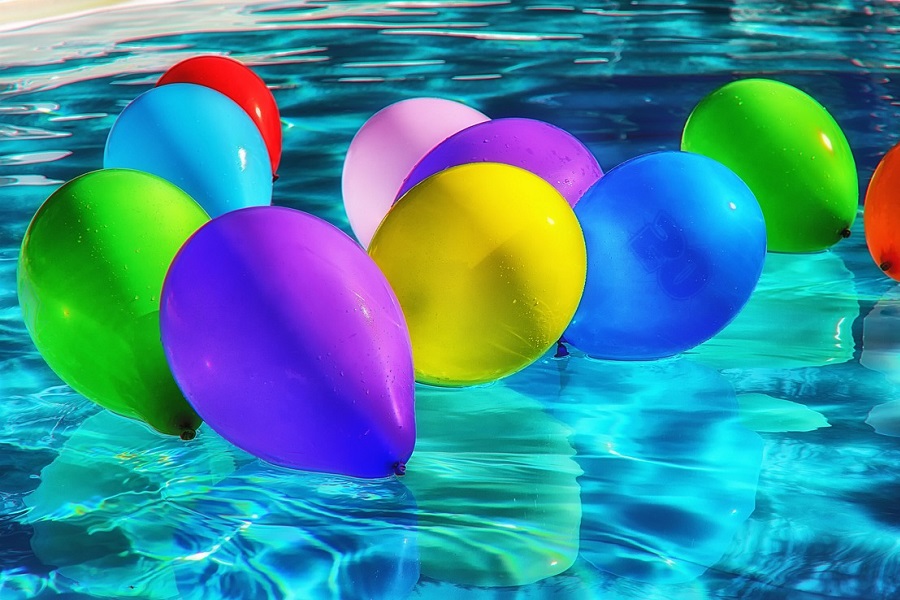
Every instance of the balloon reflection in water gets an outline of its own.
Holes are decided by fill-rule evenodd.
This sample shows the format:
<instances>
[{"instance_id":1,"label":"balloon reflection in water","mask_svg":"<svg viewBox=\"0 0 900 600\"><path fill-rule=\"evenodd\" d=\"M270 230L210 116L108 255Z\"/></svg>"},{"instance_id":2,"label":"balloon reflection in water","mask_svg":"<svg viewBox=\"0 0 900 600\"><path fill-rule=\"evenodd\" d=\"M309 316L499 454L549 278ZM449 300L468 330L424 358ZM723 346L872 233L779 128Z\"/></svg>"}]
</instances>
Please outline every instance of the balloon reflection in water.
<instances>
[{"instance_id":1,"label":"balloon reflection in water","mask_svg":"<svg viewBox=\"0 0 900 600\"><path fill-rule=\"evenodd\" d=\"M740 420L747 428L757 432L805 432L831 426L826 417L821 413L803 404L759 393L738 394L737 399L740 409Z\"/></svg>"},{"instance_id":2,"label":"balloon reflection in water","mask_svg":"<svg viewBox=\"0 0 900 600\"><path fill-rule=\"evenodd\" d=\"M102 410L85 420L64 445L56 459L41 471L40 484L24 501L30 509L25 520L35 529L31 544L36 556L71 584L73 590L89 590L94 597L122 598L167 599L178 595L170 559L176 557L171 541L184 528L182 512L175 507L185 495L201 492L235 470L235 461L229 444L204 427L189 445L173 437L163 437L137 422Z\"/></svg>"},{"instance_id":3,"label":"balloon reflection in water","mask_svg":"<svg viewBox=\"0 0 900 600\"><path fill-rule=\"evenodd\" d=\"M892 383L900 383L900 286L894 286L883 295L863 320L863 345L860 357L860 364L869 369L884 374Z\"/></svg>"},{"instance_id":4,"label":"balloon reflection in water","mask_svg":"<svg viewBox=\"0 0 900 600\"><path fill-rule=\"evenodd\" d=\"M236 598L311 598L327 600L405 599L419 579L419 561L415 530L416 506L408 489L396 478L366 481L328 474L300 473L254 461L203 493L197 493L179 506L185 512L180 535L176 539L182 559L174 567L178 589L182 600L200 600L211 597Z\"/></svg>"},{"instance_id":5,"label":"balloon reflection in water","mask_svg":"<svg viewBox=\"0 0 900 600\"><path fill-rule=\"evenodd\" d=\"M785 369L843 363L853 359L854 344L851 327L859 312L856 287L853 276L840 256L832 252L803 255L768 253L760 279L748 302L734 320L713 338L688 352L700 362L720 369L751 368Z\"/></svg>"},{"instance_id":6,"label":"balloon reflection in water","mask_svg":"<svg viewBox=\"0 0 900 600\"><path fill-rule=\"evenodd\" d=\"M72 588L58 591L88 591L93 597L191 600L212 597L253 597L338 598L404 598L418 579L418 559L414 533L415 505L408 490L396 479L367 482L336 476L299 473L261 463L204 427L190 444L158 435L138 423L104 411L87 419L65 444L58 458L42 470L40 486L24 500L30 509L26 520L34 528L33 551Z\"/></svg>"},{"instance_id":7,"label":"balloon reflection in water","mask_svg":"<svg viewBox=\"0 0 900 600\"><path fill-rule=\"evenodd\" d=\"M419 508L419 543L422 574L432 579L467 586L522 586L565 572L577 558L578 530L581 515L580 492L576 479L580 472L568 440L568 429L544 411L536 400L501 386L457 390L420 387L417 391L417 425L420 435L404 482L414 494Z\"/></svg>"},{"instance_id":8,"label":"balloon reflection in water","mask_svg":"<svg viewBox=\"0 0 900 600\"><path fill-rule=\"evenodd\" d=\"M560 376L553 388L545 389L547 378L515 376L509 385L524 386L543 397L558 397L549 410L574 431L575 459L585 473L579 478L583 508L579 555L601 570L634 580L660 584L687 582L699 576L722 557L736 532L753 511L763 451L762 438L741 424L733 389L719 373L684 359L650 363L593 361L576 355L550 364L558 367Z\"/></svg>"},{"instance_id":9,"label":"balloon reflection in water","mask_svg":"<svg viewBox=\"0 0 900 600\"><path fill-rule=\"evenodd\" d=\"M860 364L868 369L884 374L891 389L886 391L885 398L895 393L893 388L900 383L900 286L894 286L884 293L863 321L863 345L860 357ZM900 400L893 400L874 406L870 411L865 422L878 433L893 437L900 437Z\"/></svg>"}]
</instances>

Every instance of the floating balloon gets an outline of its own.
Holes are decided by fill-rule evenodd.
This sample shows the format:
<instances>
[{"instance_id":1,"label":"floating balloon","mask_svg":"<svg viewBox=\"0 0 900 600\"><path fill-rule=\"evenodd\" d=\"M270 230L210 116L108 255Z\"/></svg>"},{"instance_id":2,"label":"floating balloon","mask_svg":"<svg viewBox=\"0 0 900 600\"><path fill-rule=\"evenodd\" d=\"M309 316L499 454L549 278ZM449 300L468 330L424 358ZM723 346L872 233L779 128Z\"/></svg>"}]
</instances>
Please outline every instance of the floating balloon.
<instances>
[{"instance_id":1,"label":"floating balloon","mask_svg":"<svg viewBox=\"0 0 900 600\"><path fill-rule=\"evenodd\" d=\"M414 167L397 194L398 198L424 179L449 167L476 162L491 162L507 164L523 168L541 177L555 187L573 207L582 196L602 175L602 170L591 152L576 138L562 129L538 120L519 118L507 118L488 121L471 126L453 135L436 146Z\"/></svg>"},{"instance_id":2,"label":"floating balloon","mask_svg":"<svg viewBox=\"0 0 900 600\"><path fill-rule=\"evenodd\" d=\"M427 383L454 386L483 383L503 377L529 365L556 342L572 316L581 296L586 268L584 242L578 222L562 196L543 178L514 166L492 163L476 163L451 168L432 176L411 190L390 212L374 236L369 251L395 290L409 325L417 380Z\"/></svg>"},{"instance_id":3,"label":"floating balloon","mask_svg":"<svg viewBox=\"0 0 900 600\"><path fill-rule=\"evenodd\" d=\"M213 217L238 208L270 204L272 193L272 172L265 143L256 126L243 109L221 93L203 86L192 84L171 84L149 90L131 102L117 118L107 138L103 166L137 169L157 175L179 186L193 198Z\"/></svg>"},{"instance_id":4,"label":"floating balloon","mask_svg":"<svg viewBox=\"0 0 900 600\"><path fill-rule=\"evenodd\" d=\"M352 230L363 247L367 247L377 227L390 208L404 180L419 160L435 146L451 135L469 126L489 120L484 114L461 103L437 98L412 98L395 103L381 110L366 121L353 138L344 163L342 178L343 201Z\"/></svg>"},{"instance_id":5,"label":"floating balloon","mask_svg":"<svg viewBox=\"0 0 900 600\"><path fill-rule=\"evenodd\" d=\"M858 196L857 172L851 149L840 127L822 106L804 92L784 83L762 79L746 79L727 84L704 98L691 113L683 132L682 149L712 157L730 168L742 178L754 193L765 216L769 250L780 252L806 252L823 250L848 235L857 212Z\"/></svg>"},{"instance_id":6,"label":"floating balloon","mask_svg":"<svg viewBox=\"0 0 900 600\"><path fill-rule=\"evenodd\" d=\"M900 229L900 143L889 150L879 163L869 183L865 197L864 222L866 239L869 251L876 263L891 278L900 281L900 241L897 236Z\"/></svg>"},{"instance_id":7,"label":"floating balloon","mask_svg":"<svg viewBox=\"0 0 900 600\"><path fill-rule=\"evenodd\" d=\"M145 421L160 432L192 438L200 420L179 391L167 365L160 340L159 321L160 294L165 274L178 249L208 218L201 208L181 190L156 176L130 170L114 169L91 172L68 182L51 195L34 216L24 238L18 264L18 294L25 324L36 346L50 367L78 393L117 413Z\"/></svg>"},{"instance_id":8,"label":"floating balloon","mask_svg":"<svg viewBox=\"0 0 900 600\"><path fill-rule=\"evenodd\" d=\"M178 253L167 276L163 290L161 320L163 345L176 379L194 408L214 430L237 446L269 462L293 468L380 478L401 471L414 446L413 375L409 336L398 302L378 268L350 238L329 224L310 215L283 207L254 207L223 215L199 230Z\"/></svg>"},{"instance_id":9,"label":"floating balloon","mask_svg":"<svg viewBox=\"0 0 900 600\"><path fill-rule=\"evenodd\" d=\"M584 296L563 338L590 356L618 359L653 359L678 354L712 337L737 315L749 298L759 278L766 255L765 227L761 211L751 191L734 173L716 161L700 155L681 152L658 152L631 159L612 170L587 192L574 210L583 228L587 247L588 265Z\"/></svg>"},{"instance_id":10,"label":"floating balloon","mask_svg":"<svg viewBox=\"0 0 900 600\"><path fill-rule=\"evenodd\" d=\"M418 542L422 574L429 578L464 586L522 586L560 574L570 568L577 558L582 507L577 479L580 474L569 439L571 431L545 412L537 400L502 386L456 390L442 388L418 389L416 407L419 441L404 483L413 493L418 505Z\"/></svg>"},{"instance_id":11,"label":"floating balloon","mask_svg":"<svg viewBox=\"0 0 900 600\"><path fill-rule=\"evenodd\" d=\"M282 135L279 111L274 97L262 79L248 67L239 61L228 57L211 55L193 57L182 61L168 69L157 82L157 86L175 83L186 83L202 85L222 93L239 105L250 117L258 128L267 148L272 171L276 172L280 162L282 149Z\"/></svg>"}]
</instances>

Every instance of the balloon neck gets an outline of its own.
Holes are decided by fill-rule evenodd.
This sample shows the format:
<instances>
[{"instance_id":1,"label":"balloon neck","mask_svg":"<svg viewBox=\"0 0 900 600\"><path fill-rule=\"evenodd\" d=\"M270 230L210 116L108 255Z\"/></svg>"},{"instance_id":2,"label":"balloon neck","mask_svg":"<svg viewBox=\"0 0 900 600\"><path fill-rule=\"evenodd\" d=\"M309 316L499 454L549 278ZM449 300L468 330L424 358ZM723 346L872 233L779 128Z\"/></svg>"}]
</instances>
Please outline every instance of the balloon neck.
<instances>
[{"instance_id":1,"label":"balloon neck","mask_svg":"<svg viewBox=\"0 0 900 600\"><path fill-rule=\"evenodd\" d=\"M393 471L395 475L400 476L405 475L406 471L406 467L405 463L401 462L395 462L392 466Z\"/></svg>"},{"instance_id":2,"label":"balloon neck","mask_svg":"<svg viewBox=\"0 0 900 600\"><path fill-rule=\"evenodd\" d=\"M273 183L277 181L279 179L279 175L277 173L273 173L273 175L272 179Z\"/></svg>"},{"instance_id":3,"label":"balloon neck","mask_svg":"<svg viewBox=\"0 0 900 600\"><path fill-rule=\"evenodd\" d=\"M849 228L844 228L840 233L841 237L845 239L851 236L851 232Z\"/></svg>"},{"instance_id":4,"label":"balloon neck","mask_svg":"<svg viewBox=\"0 0 900 600\"><path fill-rule=\"evenodd\" d=\"M557 342L557 348L555 353L554 358L563 358L568 356L569 352L562 339Z\"/></svg>"},{"instance_id":5,"label":"balloon neck","mask_svg":"<svg viewBox=\"0 0 900 600\"><path fill-rule=\"evenodd\" d=\"M882 271L886 272L891 269L891 263L887 261L883 261L879 266L879 267Z\"/></svg>"},{"instance_id":6,"label":"balloon neck","mask_svg":"<svg viewBox=\"0 0 900 600\"><path fill-rule=\"evenodd\" d=\"M183 429L180 435L180 438L185 441L189 441L195 438L197 432L193 429Z\"/></svg>"},{"instance_id":7,"label":"balloon neck","mask_svg":"<svg viewBox=\"0 0 900 600\"><path fill-rule=\"evenodd\" d=\"M569 354L569 350L563 342L564 341L560 340L556 344L556 354L553 355L553 358L566 358Z\"/></svg>"}]
</instances>

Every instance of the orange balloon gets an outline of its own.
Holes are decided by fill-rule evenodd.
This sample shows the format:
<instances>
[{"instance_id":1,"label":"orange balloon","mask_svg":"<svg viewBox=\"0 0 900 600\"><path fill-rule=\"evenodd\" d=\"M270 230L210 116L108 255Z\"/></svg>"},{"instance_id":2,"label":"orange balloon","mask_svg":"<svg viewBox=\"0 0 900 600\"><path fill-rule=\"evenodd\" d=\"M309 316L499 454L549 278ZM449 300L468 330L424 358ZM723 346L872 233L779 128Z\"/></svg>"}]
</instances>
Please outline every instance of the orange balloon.
<instances>
[{"instance_id":1,"label":"orange balloon","mask_svg":"<svg viewBox=\"0 0 900 600\"><path fill-rule=\"evenodd\" d=\"M866 240L870 254L882 270L893 279L900 281L900 144L893 147L881 160L870 181L864 203L864 224Z\"/></svg>"}]
</instances>

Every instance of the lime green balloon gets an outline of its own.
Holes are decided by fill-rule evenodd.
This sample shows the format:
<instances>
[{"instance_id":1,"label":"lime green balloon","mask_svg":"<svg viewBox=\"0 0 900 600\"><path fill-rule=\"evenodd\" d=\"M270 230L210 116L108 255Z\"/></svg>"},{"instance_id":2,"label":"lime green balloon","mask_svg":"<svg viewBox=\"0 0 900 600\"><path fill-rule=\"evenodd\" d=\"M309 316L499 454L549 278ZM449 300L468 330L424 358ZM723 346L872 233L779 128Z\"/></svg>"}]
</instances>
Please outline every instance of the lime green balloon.
<instances>
[{"instance_id":1,"label":"lime green balloon","mask_svg":"<svg viewBox=\"0 0 900 600\"><path fill-rule=\"evenodd\" d=\"M728 166L744 180L754 193L761 207L766 221L768 250L780 252L810 252L825 249L847 235L858 211L858 185L856 165L847 140L837 123L821 105L805 93L787 84L766 79L747 79L730 83L711 93L696 106L685 125L681 146L683 150L706 155Z\"/></svg>"},{"instance_id":2,"label":"lime green balloon","mask_svg":"<svg viewBox=\"0 0 900 600\"><path fill-rule=\"evenodd\" d=\"M178 249L209 217L192 198L167 181L142 172L120 169L90 172L63 185L45 201L33 218L24 237L18 264L18 295L26 327L41 355L60 378L80 394L117 413L144 421L160 432L190 438L201 421L181 393L170 372L161 345L159 327L160 292L168 268Z\"/></svg>"}]
</instances>

